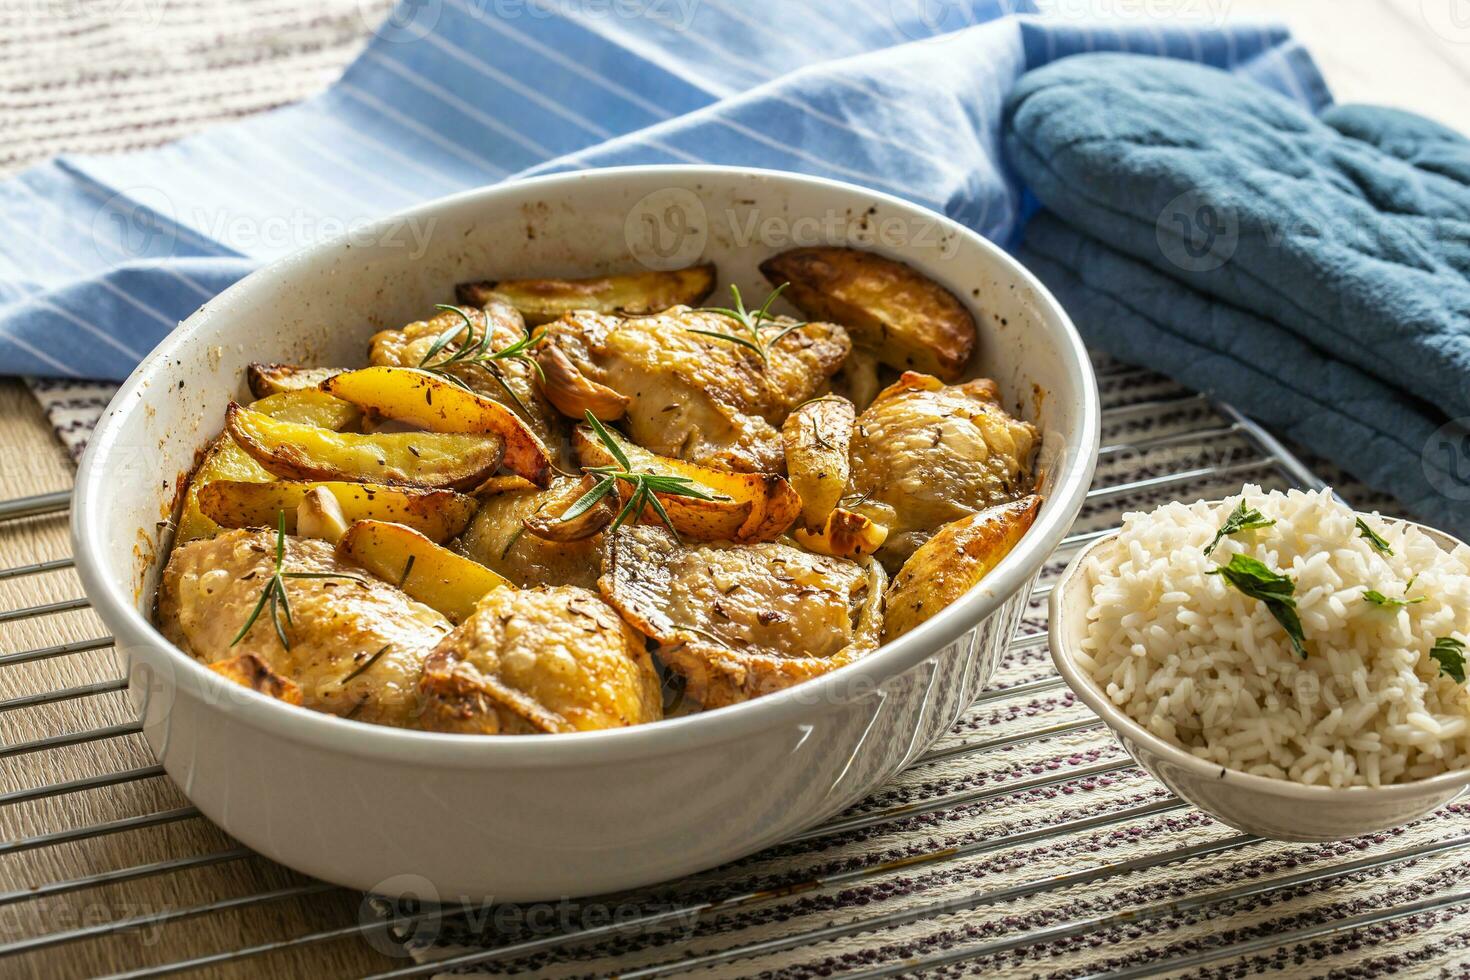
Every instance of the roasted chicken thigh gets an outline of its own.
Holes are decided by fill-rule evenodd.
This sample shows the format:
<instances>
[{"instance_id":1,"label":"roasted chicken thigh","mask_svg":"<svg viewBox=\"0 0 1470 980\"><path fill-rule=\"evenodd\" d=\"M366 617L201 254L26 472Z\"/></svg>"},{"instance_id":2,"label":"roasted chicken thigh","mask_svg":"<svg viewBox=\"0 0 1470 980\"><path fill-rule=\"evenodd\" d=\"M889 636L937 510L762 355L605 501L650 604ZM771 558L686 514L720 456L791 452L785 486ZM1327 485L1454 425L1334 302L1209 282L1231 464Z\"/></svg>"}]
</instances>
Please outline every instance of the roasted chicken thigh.
<instances>
[{"instance_id":1,"label":"roasted chicken thigh","mask_svg":"<svg viewBox=\"0 0 1470 980\"><path fill-rule=\"evenodd\" d=\"M373 723L407 726L417 714L418 687L424 653L452 629L448 618L337 555L331 544L317 539L286 537L283 570L333 578L289 578L282 580L289 600L290 622L279 616L290 647L283 646L270 611L263 611L237 644L231 642L248 620L275 568L276 532L257 530L233 530L174 549L164 573L158 599L158 622L165 636L196 658L240 680L241 667L253 668L260 689L276 695L295 687L304 706ZM269 676L254 666L264 664Z\"/></svg>"},{"instance_id":2,"label":"roasted chicken thigh","mask_svg":"<svg viewBox=\"0 0 1470 980\"><path fill-rule=\"evenodd\" d=\"M851 474L845 507L889 529L878 558L892 571L941 526L986 508L1016 499L1030 490L1031 463L1038 438L1034 425L1011 417L1000 404L997 384L985 378L949 387L930 375L907 371L895 383L884 389L856 421L850 452Z\"/></svg>"},{"instance_id":3,"label":"roasted chicken thigh","mask_svg":"<svg viewBox=\"0 0 1470 980\"><path fill-rule=\"evenodd\" d=\"M748 346L708 334L738 335L740 329L726 316L675 306L655 316L623 317L582 311L569 314L546 326L546 343L556 350L543 352L552 402L579 419L585 406L604 419L624 417L631 440L656 454L748 472L780 472L784 464L779 426L792 409L821 391L852 349L846 331L838 325L817 322L806 324L771 342L778 333L795 322L779 317L761 322L761 336L770 342L765 360Z\"/></svg>"},{"instance_id":4,"label":"roasted chicken thigh","mask_svg":"<svg viewBox=\"0 0 1470 980\"><path fill-rule=\"evenodd\" d=\"M486 594L472 615L428 654L423 673L424 712L419 725L432 730L472 734L554 733L627 726L662 718L661 686L641 636L594 592L575 587L559 586L521 590L499 589Z\"/></svg>"},{"instance_id":5,"label":"roasted chicken thigh","mask_svg":"<svg viewBox=\"0 0 1470 980\"><path fill-rule=\"evenodd\" d=\"M708 708L739 702L787 687L849 663L876 649L882 637L881 606L886 577L880 565L816 555L776 541L751 545L683 545L664 529L637 525L606 535L604 569L599 585L606 600L659 645L662 662L685 678L688 693Z\"/></svg>"}]
</instances>

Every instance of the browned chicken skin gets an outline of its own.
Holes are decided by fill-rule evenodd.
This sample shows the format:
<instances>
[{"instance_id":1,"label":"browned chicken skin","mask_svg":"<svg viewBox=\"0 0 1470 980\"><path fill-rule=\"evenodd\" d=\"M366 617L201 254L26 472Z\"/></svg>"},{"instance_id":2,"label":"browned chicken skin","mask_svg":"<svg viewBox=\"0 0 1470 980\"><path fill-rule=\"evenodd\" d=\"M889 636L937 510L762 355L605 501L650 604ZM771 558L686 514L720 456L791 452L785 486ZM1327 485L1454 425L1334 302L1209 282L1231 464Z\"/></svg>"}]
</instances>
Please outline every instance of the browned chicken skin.
<instances>
[{"instance_id":1,"label":"browned chicken skin","mask_svg":"<svg viewBox=\"0 0 1470 980\"><path fill-rule=\"evenodd\" d=\"M496 361L495 368L505 382L505 388L485 368L466 365L451 365L447 370L471 389L504 405L522 417L554 458L558 458L566 439L560 416L541 394L534 380L535 368L520 358ZM401 328L382 331L371 338L369 359L372 365L418 367L439 336L452 327L463 326L465 320L457 313L445 310L427 320L413 322ZM499 350L523 338L526 330L522 316L504 300L492 297L483 309L467 306L460 307L473 323L476 339L483 337L487 324L490 331L488 350ZM439 363L455 351L457 344L451 344L436 354L430 363ZM515 393L516 399L507 394L506 387Z\"/></svg>"},{"instance_id":2,"label":"browned chicken skin","mask_svg":"<svg viewBox=\"0 0 1470 980\"><path fill-rule=\"evenodd\" d=\"M844 328L830 323L812 323L795 330L773 344L766 364L753 350L730 341L693 332L699 330L739 335L734 322L720 315L676 306L659 315L626 318L583 311L570 314L546 326L547 342L556 346L582 377L626 396L626 427L633 441L657 454L747 472L781 472L784 462L778 427L792 409L823 390L852 347ZM772 336L792 322L780 317L763 326L763 335Z\"/></svg>"},{"instance_id":3,"label":"browned chicken skin","mask_svg":"<svg viewBox=\"0 0 1470 980\"><path fill-rule=\"evenodd\" d=\"M158 600L158 622L166 637L206 664L221 664L239 657L255 657L276 676L298 687L303 706L380 724L409 725L417 713L418 685L424 653L452 629L448 619L355 565L339 558L330 544L316 539L287 537L284 567L287 572L334 573L344 578L285 579L292 621L283 624L291 647L282 647L267 609L237 644L230 643L249 617L275 567L276 532L259 530L233 530L174 549L164 573Z\"/></svg>"},{"instance_id":4,"label":"browned chicken skin","mask_svg":"<svg viewBox=\"0 0 1470 980\"><path fill-rule=\"evenodd\" d=\"M929 375L910 372L882 391L856 421L850 452L851 474L845 507L889 528L889 534L878 556L891 571L943 525L994 505L1016 499L1030 490L1031 461L1038 439L1034 425L1011 417L1000 405L996 383L982 378L949 387Z\"/></svg>"},{"instance_id":5,"label":"browned chicken skin","mask_svg":"<svg viewBox=\"0 0 1470 980\"><path fill-rule=\"evenodd\" d=\"M497 589L484 596L473 615L428 653L423 676L424 711L419 727L440 731L471 734L557 733L635 725L662 718L661 686L642 638L593 592L575 587L541 587L523 590Z\"/></svg>"},{"instance_id":6,"label":"browned chicken skin","mask_svg":"<svg viewBox=\"0 0 1470 980\"><path fill-rule=\"evenodd\" d=\"M623 528L612 536L599 585L605 598L638 628L661 644L659 652L665 664L685 677L689 694L708 708L739 702L815 677L860 658L878 647L882 627L880 609L886 578L880 565L817 555L777 542L748 545L682 545L661 528L641 526Z\"/></svg>"}]
</instances>

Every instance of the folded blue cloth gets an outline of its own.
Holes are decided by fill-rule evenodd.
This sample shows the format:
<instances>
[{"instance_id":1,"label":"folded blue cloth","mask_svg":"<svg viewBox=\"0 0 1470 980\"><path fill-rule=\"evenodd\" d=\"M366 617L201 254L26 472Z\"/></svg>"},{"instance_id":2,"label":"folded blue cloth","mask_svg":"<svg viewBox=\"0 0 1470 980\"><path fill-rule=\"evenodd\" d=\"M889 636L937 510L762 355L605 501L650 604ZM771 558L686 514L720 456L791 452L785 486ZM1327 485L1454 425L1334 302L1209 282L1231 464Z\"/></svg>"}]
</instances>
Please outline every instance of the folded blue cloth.
<instances>
[{"instance_id":1,"label":"folded blue cloth","mask_svg":"<svg viewBox=\"0 0 1470 980\"><path fill-rule=\"evenodd\" d=\"M1026 75L1006 107L1008 154L1025 182L1050 213L1031 222L1022 256L1058 294L1091 342L1127 360L1156 368L1239 406L1448 530L1470 538L1470 234L1470 140L1409 113L1361 106L1332 108L1320 117L1250 82L1202 66L1112 54L1073 58Z\"/></svg>"},{"instance_id":2,"label":"folded blue cloth","mask_svg":"<svg viewBox=\"0 0 1470 980\"><path fill-rule=\"evenodd\" d=\"M966 0L936 5L928 0L702 0L698 3L488 5L460 0L405 0L338 83L304 103L198 134L158 150L113 157L67 156L0 183L0 373L120 379L178 320L256 265L363 220L452 192L522 174L613 164L707 162L796 170L857 182L926 204L1000 241L1012 240L1019 225L1021 190L1002 162L999 126L1003 98L1025 70L1089 50L1127 50L1206 62L1250 77L1315 110L1329 101L1321 79L1304 51L1281 28L1154 26L1088 29L1010 13L1031 11L1029 2Z\"/></svg>"}]
</instances>

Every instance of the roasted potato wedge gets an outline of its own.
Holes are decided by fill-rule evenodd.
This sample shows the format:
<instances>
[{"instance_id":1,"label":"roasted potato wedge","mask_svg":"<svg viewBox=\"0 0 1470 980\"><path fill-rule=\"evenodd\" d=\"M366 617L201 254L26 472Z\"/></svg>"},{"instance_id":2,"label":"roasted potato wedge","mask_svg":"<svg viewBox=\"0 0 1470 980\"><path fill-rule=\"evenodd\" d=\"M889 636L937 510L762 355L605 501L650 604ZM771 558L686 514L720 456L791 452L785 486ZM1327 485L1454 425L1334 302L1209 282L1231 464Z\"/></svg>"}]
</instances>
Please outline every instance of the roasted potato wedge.
<instances>
[{"instance_id":1,"label":"roasted potato wedge","mask_svg":"<svg viewBox=\"0 0 1470 980\"><path fill-rule=\"evenodd\" d=\"M977 333L973 317L954 294L906 264L871 252L841 247L809 247L783 252L761 263L760 270L774 286L790 282L784 296L811 319L837 322L849 330L855 342L874 351L883 362L899 370L917 369L950 381L958 380L974 349Z\"/></svg>"},{"instance_id":2,"label":"roasted potato wedge","mask_svg":"<svg viewBox=\"0 0 1470 980\"><path fill-rule=\"evenodd\" d=\"M835 557L856 558L873 554L883 545L888 533L887 528L862 515L837 507L827 517L822 527L815 531L799 528L792 529L792 536L802 547L814 552Z\"/></svg>"},{"instance_id":3,"label":"roasted potato wedge","mask_svg":"<svg viewBox=\"0 0 1470 980\"><path fill-rule=\"evenodd\" d=\"M418 432L360 434L342 433L304 424L281 421L232 403L226 414L226 432L263 467L280 477L311 480L331 480L463 490L479 485L501 464L504 441L497 435Z\"/></svg>"},{"instance_id":4,"label":"roasted potato wedge","mask_svg":"<svg viewBox=\"0 0 1470 980\"><path fill-rule=\"evenodd\" d=\"M740 544L774 540L788 529L800 512L801 500L786 479L774 474L735 472L658 456L612 433L635 471L688 477L701 490L726 499L712 501L673 495L658 495L677 533L699 541L729 540ZM573 435L573 446L584 466L618 465L616 459L586 426L578 426ZM649 509L642 517L644 522L659 523L661 519ZM619 487L626 501L628 487Z\"/></svg>"},{"instance_id":5,"label":"roasted potato wedge","mask_svg":"<svg viewBox=\"0 0 1470 980\"><path fill-rule=\"evenodd\" d=\"M715 280L715 267L710 263L671 271L648 271L634 274L576 279L534 279L487 281L460 284L456 290L457 298L462 304L483 306L494 294L510 302L531 326L547 323L573 310L592 310L600 313L639 315L659 312L677 305L695 306L712 292Z\"/></svg>"},{"instance_id":6,"label":"roasted potato wedge","mask_svg":"<svg viewBox=\"0 0 1470 980\"><path fill-rule=\"evenodd\" d=\"M175 535L175 545L217 534L221 529L220 525L202 513L198 499L201 488L215 481L224 480L264 483L273 479L273 475L257 462L226 434L222 434L208 449L190 478ZM332 429L346 428L360 420L360 412L355 406L315 390L276 393L252 403L251 409L274 418Z\"/></svg>"},{"instance_id":7,"label":"roasted potato wedge","mask_svg":"<svg viewBox=\"0 0 1470 980\"><path fill-rule=\"evenodd\" d=\"M223 527L274 527L280 511L286 514L287 533L297 534L297 508L312 490L324 487L337 501L348 524L362 520L388 521L408 526L436 542L446 541L462 532L473 517L478 505L473 497L451 491L339 481L322 482L296 481L249 482L220 479L200 489L199 506L204 515Z\"/></svg>"},{"instance_id":8,"label":"roasted potato wedge","mask_svg":"<svg viewBox=\"0 0 1470 980\"><path fill-rule=\"evenodd\" d=\"M457 623L468 617L481 597L497 587L515 588L509 581L490 569L437 544L415 530L402 524L372 520L354 522L337 546L338 554L362 566L379 578L397 586L410 597L436 610Z\"/></svg>"},{"instance_id":9,"label":"roasted potato wedge","mask_svg":"<svg viewBox=\"0 0 1470 980\"><path fill-rule=\"evenodd\" d=\"M849 478L849 449L856 412L851 402L836 396L828 396L807 402L795 409L783 423L782 432L789 481L802 501L801 520L809 531L821 530L843 495Z\"/></svg>"},{"instance_id":10,"label":"roasted potato wedge","mask_svg":"<svg viewBox=\"0 0 1470 980\"><path fill-rule=\"evenodd\" d=\"M945 525L909 557L893 580L887 594L885 617L885 643L908 632L948 606L981 581L1013 548L1032 524L1041 504L1040 496L1030 495L1014 501L989 508Z\"/></svg>"},{"instance_id":11,"label":"roasted potato wedge","mask_svg":"<svg viewBox=\"0 0 1470 980\"><path fill-rule=\"evenodd\" d=\"M247 383L252 393L258 398L289 391L312 390L319 388L322 382L346 369L340 368L318 367L312 368L280 363L253 363L246 370Z\"/></svg>"},{"instance_id":12,"label":"roasted potato wedge","mask_svg":"<svg viewBox=\"0 0 1470 980\"><path fill-rule=\"evenodd\" d=\"M423 371L403 367L377 366L335 374L320 385L323 391L381 415L439 433L494 434L504 441L503 467L543 489L550 484L553 466L550 453L525 421L501 403Z\"/></svg>"}]
</instances>

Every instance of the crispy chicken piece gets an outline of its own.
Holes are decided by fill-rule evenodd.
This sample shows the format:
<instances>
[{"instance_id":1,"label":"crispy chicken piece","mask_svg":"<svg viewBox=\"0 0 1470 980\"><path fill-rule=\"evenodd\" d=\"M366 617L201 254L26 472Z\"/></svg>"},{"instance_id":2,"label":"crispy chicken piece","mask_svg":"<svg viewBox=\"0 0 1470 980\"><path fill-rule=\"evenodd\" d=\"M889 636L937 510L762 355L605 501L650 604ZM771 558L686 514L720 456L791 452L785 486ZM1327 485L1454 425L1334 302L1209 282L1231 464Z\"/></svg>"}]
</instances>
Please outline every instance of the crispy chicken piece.
<instances>
[{"instance_id":1,"label":"crispy chicken piece","mask_svg":"<svg viewBox=\"0 0 1470 980\"><path fill-rule=\"evenodd\" d=\"M561 542L549 541L525 531L523 521L534 516L558 515L585 492L581 479L558 476L548 490L511 490L486 496L480 509L460 540L459 546L465 555L501 574L521 588L544 584L573 585L595 590L601 563L600 534L584 540Z\"/></svg>"},{"instance_id":2,"label":"crispy chicken piece","mask_svg":"<svg viewBox=\"0 0 1470 980\"><path fill-rule=\"evenodd\" d=\"M421 687L425 709L418 726L429 730L467 734L513 734L560 733L628 726L662 719L661 685L641 636L592 591L563 586L522 590L498 589L481 599L474 613L430 652L425 663Z\"/></svg>"},{"instance_id":3,"label":"crispy chicken piece","mask_svg":"<svg viewBox=\"0 0 1470 980\"><path fill-rule=\"evenodd\" d=\"M594 388L610 389L628 400L621 410L633 441L658 454L745 472L781 472L785 462L778 427L792 409L821 391L852 348L845 329L832 323L809 323L773 343L767 364L750 348L694 330L740 335L742 330L722 315L676 306L656 316L626 318L583 311L571 313L546 327L546 338L565 359L547 376L567 391L569 404L592 397L585 393ZM780 317L765 323L762 334L771 337L794 321ZM573 386L575 379L592 383Z\"/></svg>"},{"instance_id":4,"label":"crispy chicken piece","mask_svg":"<svg viewBox=\"0 0 1470 980\"><path fill-rule=\"evenodd\" d=\"M736 703L791 686L854 661L876 649L882 639L881 603L887 578L881 566L868 559L862 563L816 555L782 543L683 546L663 529L636 525L607 536L604 573L598 584L605 598L630 622L659 643L662 662L686 678L688 693L709 708Z\"/></svg>"},{"instance_id":5,"label":"crispy chicken piece","mask_svg":"<svg viewBox=\"0 0 1470 980\"><path fill-rule=\"evenodd\" d=\"M940 527L977 511L1018 498L1030 490L1032 459L1039 438L1035 426L1007 415L1000 403L996 383L983 378L948 387L932 376L906 371L898 381L883 390L856 422L851 449L851 476L844 506L888 528L888 536L877 556L891 572Z\"/></svg>"},{"instance_id":6,"label":"crispy chicken piece","mask_svg":"<svg viewBox=\"0 0 1470 980\"><path fill-rule=\"evenodd\" d=\"M330 543L316 539L287 537L283 568L288 572L329 573L341 578L285 579L291 619L280 618L291 646L284 648L276 633L269 610L264 610L238 644L230 643L249 618L275 568L276 533L262 530L229 530L212 539L193 541L175 549L164 572L158 599L158 623L165 636L188 653L225 675L260 690L290 692L276 696L318 710L380 724L407 725L417 712L418 686L424 654L452 628L442 615L338 556Z\"/></svg>"},{"instance_id":7,"label":"crispy chicken piece","mask_svg":"<svg viewBox=\"0 0 1470 980\"><path fill-rule=\"evenodd\" d=\"M446 369L471 389L502 404L522 417L552 455L557 456L566 440L559 414L545 399L534 381L535 369L522 358L496 361L495 368L525 408L525 412L485 368L467 365L455 365ZM371 337L369 363L379 366L418 367L438 337L451 327L463 326L464 318L452 311L442 311L430 319L411 323L402 328L382 331ZM460 306L474 324L476 342L483 336L488 323L492 335L486 350L499 350L525 337L526 328L520 313L503 298L491 296L483 309L470 306ZM463 342L462 336L457 344L451 344L436 354L431 363L441 362Z\"/></svg>"}]
</instances>

